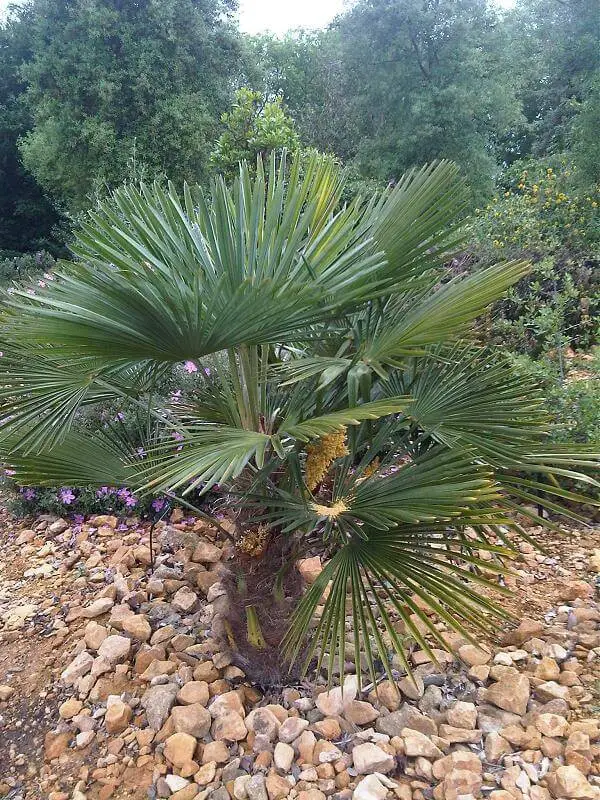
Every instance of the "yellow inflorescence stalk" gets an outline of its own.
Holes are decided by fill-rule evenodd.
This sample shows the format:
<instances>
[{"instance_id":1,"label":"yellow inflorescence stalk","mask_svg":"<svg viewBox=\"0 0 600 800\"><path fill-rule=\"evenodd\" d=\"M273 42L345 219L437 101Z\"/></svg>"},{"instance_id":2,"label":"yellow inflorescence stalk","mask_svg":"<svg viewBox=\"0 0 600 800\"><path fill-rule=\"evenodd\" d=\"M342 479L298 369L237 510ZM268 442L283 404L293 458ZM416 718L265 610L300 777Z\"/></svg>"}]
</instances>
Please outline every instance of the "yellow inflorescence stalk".
<instances>
[{"instance_id":1,"label":"yellow inflorescence stalk","mask_svg":"<svg viewBox=\"0 0 600 800\"><path fill-rule=\"evenodd\" d=\"M307 446L306 473L306 483L309 490L313 491L323 479L333 461L349 454L346 444L346 430L344 426L340 431L322 436L315 442Z\"/></svg>"}]
</instances>

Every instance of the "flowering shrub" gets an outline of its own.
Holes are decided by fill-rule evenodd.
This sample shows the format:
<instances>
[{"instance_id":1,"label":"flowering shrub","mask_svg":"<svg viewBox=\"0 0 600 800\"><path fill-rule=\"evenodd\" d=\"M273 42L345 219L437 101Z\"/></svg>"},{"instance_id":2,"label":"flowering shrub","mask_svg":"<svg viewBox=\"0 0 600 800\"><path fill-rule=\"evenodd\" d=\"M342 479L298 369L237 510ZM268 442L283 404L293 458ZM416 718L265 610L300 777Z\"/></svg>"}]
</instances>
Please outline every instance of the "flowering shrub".
<instances>
[{"instance_id":1,"label":"flowering shrub","mask_svg":"<svg viewBox=\"0 0 600 800\"><path fill-rule=\"evenodd\" d=\"M476 210L468 225L473 244L472 254L477 268L496 261L499 255L507 258L528 257L536 264L535 270L510 290L506 298L495 305L486 319L483 336L510 349L538 356L549 348L569 346L586 350L598 341L600 306L600 186L580 188L575 169L564 159L556 160L513 165L504 177L504 187L485 208Z\"/></svg>"}]
</instances>

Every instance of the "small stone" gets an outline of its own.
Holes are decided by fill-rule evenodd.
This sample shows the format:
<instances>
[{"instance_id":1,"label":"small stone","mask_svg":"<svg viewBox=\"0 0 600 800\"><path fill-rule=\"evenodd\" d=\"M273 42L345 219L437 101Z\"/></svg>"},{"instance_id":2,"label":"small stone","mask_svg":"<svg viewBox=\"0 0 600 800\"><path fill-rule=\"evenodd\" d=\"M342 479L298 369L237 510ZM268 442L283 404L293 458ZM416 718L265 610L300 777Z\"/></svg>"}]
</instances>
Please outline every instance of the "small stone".
<instances>
[{"instance_id":1,"label":"small stone","mask_svg":"<svg viewBox=\"0 0 600 800\"><path fill-rule=\"evenodd\" d=\"M118 698L108 705L105 717L105 725L108 733L119 733L126 729L132 717L133 712L130 706Z\"/></svg>"},{"instance_id":2,"label":"small stone","mask_svg":"<svg viewBox=\"0 0 600 800\"><path fill-rule=\"evenodd\" d=\"M178 706L172 709L171 714L175 731L189 734L198 739L203 738L208 732L210 728L212 720L210 714L205 707L200 704L192 704L184 706Z\"/></svg>"},{"instance_id":3,"label":"small stone","mask_svg":"<svg viewBox=\"0 0 600 800\"><path fill-rule=\"evenodd\" d=\"M401 679L398 683L398 687L403 694L410 699L417 700L423 696L425 689L423 681L419 674L414 674L412 677L408 676Z\"/></svg>"},{"instance_id":4,"label":"small stone","mask_svg":"<svg viewBox=\"0 0 600 800\"><path fill-rule=\"evenodd\" d=\"M355 746L352 751L354 767L358 774L370 774L374 772L380 772L384 774L393 770L395 766L395 759L388 753L376 745L370 742Z\"/></svg>"},{"instance_id":5,"label":"small stone","mask_svg":"<svg viewBox=\"0 0 600 800\"><path fill-rule=\"evenodd\" d=\"M270 741L274 741L277 737L280 725L279 721L272 711L266 708L259 708L250 712L245 719L245 724L248 730L256 734L265 736Z\"/></svg>"},{"instance_id":6,"label":"small stone","mask_svg":"<svg viewBox=\"0 0 600 800\"><path fill-rule=\"evenodd\" d=\"M185 614L191 614L198 604L198 596L189 587L185 586L177 591L173 597L171 603L174 609Z\"/></svg>"},{"instance_id":7,"label":"small stone","mask_svg":"<svg viewBox=\"0 0 600 800\"><path fill-rule=\"evenodd\" d=\"M177 694L177 701L183 705L187 705L198 704L206 706L210 697L208 685L205 681L188 681L180 690Z\"/></svg>"},{"instance_id":8,"label":"small stone","mask_svg":"<svg viewBox=\"0 0 600 800\"><path fill-rule=\"evenodd\" d=\"M516 629L508 634L505 638L507 643L516 645L518 646L542 633L544 629L543 623L539 621L526 618L524 618Z\"/></svg>"},{"instance_id":9,"label":"small stone","mask_svg":"<svg viewBox=\"0 0 600 800\"><path fill-rule=\"evenodd\" d=\"M288 773L291 768L295 754L293 749L290 745L283 742L278 742L275 747L273 757L274 763L276 768L285 773Z\"/></svg>"},{"instance_id":10,"label":"small stone","mask_svg":"<svg viewBox=\"0 0 600 800\"><path fill-rule=\"evenodd\" d=\"M219 548L204 540L201 540L197 545L192 555L192 561L199 563L210 563L212 564L220 562L222 558L222 552Z\"/></svg>"},{"instance_id":11,"label":"small stone","mask_svg":"<svg viewBox=\"0 0 600 800\"><path fill-rule=\"evenodd\" d=\"M357 684L355 676L351 676L346 678L342 687L336 687L328 691L320 693L316 698L316 705L319 710L326 717L343 715L346 706L352 702L356 697L357 691Z\"/></svg>"},{"instance_id":12,"label":"small stone","mask_svg":"<svg viewBox=\"0 0 600 800\"><path fill-rule=\"evenodd\" d=\"M471 729L475 728L477 720L477 710L474 704L468 702L458 701L447 710L446 715L447 721L449 725L459 728Z\"/></svg>"},{"instance_id":13,"label":"small stone","mask_svg":"<svg viewBox=\"0 0 600 800\"><path fill-rule=\"evenodd\" d=\"M98 649L98 655L113 665L123 662L129 655L131 647L131 640L126 637L118 635L110 635L103 641Z\"/></svg>"},{"instance_id":14,"label":"small stone","mask_svg":"<svg viewBox=\"0 0 600 800\"><path fill-rule=\"evenodd\" d=\"M512 752L512 748L509 742L505 739L497 732L494 731L488 734L485 739L485 752L487 760L492 763L498 762L501 757Z\"/></svg>"},{"instance_id":15,"label":"small stone","mask_svg":"<svg viewBox=\"0 0 600 800\"><path fill-rule=\"evenodd\" d=\"M421 713L414 706L404 703L398 710L385 716L381 715L376 721L375 727L378 732L387 734L391 737L400 736L404 728L409 728L428 735L433 735L437 734L437 726L434 720Z\"/></svg>"},{"instance_id":16,"label":"small stone","mask_svg":"<svg viewBox=\"0 0 600 800\"><path fill-rule=\"evenodd\" d=\"M59 715L62 719L69 720L76 716L80 712L83 707L83 703L76 698L71 697L60 705L59 710Z\"/></svg>"},{"instance_id":17,"label":"small stone","mask_svg":"<svg viewBox=\"0 0 600 800\"><path fill-rule=\"evenodd\" d=\"M443 753L426 735L418 731L406 728L401 731L401 736L404 742L405 755L413 757L422 756L435 759L442 757Z\"/></svg>"},{"instance_id":18,"label":"small stone","mask_svg":"<svg viewBox=\"0 0 600 800\"><path fill-rule=\"evenodd\" d=\"M291 787L289 782L283 777L276 774L271 774L266 777L265 785L269 800L281 800L289 794Z\"/></svg>"},{"instance_id":19,"label":"small stone","mask_svg":"<svg viewBox=\"0 0 600 800\"><path fill-rule=\"evenodd\" d=\"M201 768L194 775L195 782L200 785L205 785L210 783L215 779L217 765L215 761L210 761L203 764Z\"/></svg>"},{"instance_id":20,"label":"small stone","mask_svg":"<svg viewBox=\"0 0 600 800\"><path fill-rule=\"evenodd\" d=\"M70 743L72 734L68 732L57 733L50 731L45 735L44 742L44 756L46 761L51 761L60 756L66 751Z\"/></svg>"},{"instance_id":21,"label":"small stone","mask_svg":"<svg viewBox=\"0 0 600 800\"><path fill-rule=\"evenodd\" d=\"M388 790L376 775L368 775L362 778L355 788L352 796L354 800L385 800Z\"/></svg>"},{"instance_id":22,"label":"small stone","mask_svg":"<svg viewBox=\"0 0 600 800\"><path fill-rule=\"evenodd\" d=\"M16 692L15 688L7 685L0 685L0 701L6 701Z\"/></svg>"},{"instance_id":23,"label":"small stone","mask_svg":"<svg viewBox=\"0 0 600 800\"><path fill-rule=\"evenodd\" d=\"M152 634L152 630L150 624L145 616L135 614L124 619L122 625L123 631L127 632L135 639L145 642L149 640Z\"/></svg>"},{"instance_id":24,"label":"small stone","mask_svg":"<svg viewBox=\"0 0 600 800\"><path fill-rule=\"evenodd\" d=\"M304 580L308 585L312 585L321 573L323 569L319 555L309 558L299 559L296 564L297 568Z\"/></svg>"},{"instance_id":25,"label":"small stone","mask_svg":"<svg viewBox=\"0 0 600 800\"><path fill-rule=\"evenodd\" d=\"M470 644L464 644L458 650L458 654L460 659L469 666L484 665L488 663L491 659L491 653L484 649Z\"/></svg>"},{"instance_id":26,"label":"small stone","mask_svg":"<svg viewBox=\"0 0 600 800\"><path fill-rule=\"evenodd\" d=\"M175 698L177 693L177 686L173 684L163 684L149 687L142 697L141 702L142 707L146 710L146 715L150 728L156 731L160 730L169 716L171 709L175 702Z\"/></svg>"},{"instance_id":27,"label":"small stone","mask_svg":"<svg viewBox=\"0 0 600 800\"><path fill-rule=\"evenodd\" d=\"M476 743L480 741L482 737L482 731L454 727L454 726L444 724L440 724L439 729L439 736L450 743Z\"/></svg>"},{"instance_id":28,"label":"small stone","mask_svg":"<svg viewBox=\"0 0 600 800\"><path fill-rule=\"evenodd\" d=\"M286 743L290 743L297 739L300 735L309 725L308 721L299 717L289 717L279 726L278 736L279 740Z\"/></svg>"},{"instance_id":29,"label":"small stone","mask_svg":"<svg viewBox=\"0 0 600 800\"><path fill-rule=\"evenodd\" d=\"M359 700L354 700L346 706L344 710L344 715L346 719L356 725L361 726L368 725L378 718L380 712L375 709L371 703Z\"/></svg>"},{"instance_id":30,"label":"small stone","mask_svg":"<svg viewBox=\"0 0 600 800\"><path fill-rule=\"evenodd\" d=\"M82 750L89 746L94 740L96 736L95 731L89 730L91 731L83 731L77 734L75 738L75 746L77 750Z\"/></svg>"},{"instance_id":31,"label":"small stone","mask_svg":"<svg viewBox=\"0 0 600 800\"><path fill-rule=\"evenodd\" d=\"M74 685L77 679L87 674L91 670L94 660L92 655L86 651L81 651L61 674L61 680L66 686L70 686Z\"/></svg>"},{"instance_id":32,"label":"small stone","mask_svg":"<svg viewBox=\"0 0 600 800\"><path fill-rule=\"evenodd\" d=\"M544 713L537 716L534 722L534 724L538 731L545 736L552 737L561 737L565 735L568 727L568 722L564 717L556 714L548 713Z\"/></svg>"},{"instance_id":33,"label":"small stone","mask_svg":"<svg viewBox=\"0 0 600 800\"><path fill-rule=\"evenodd\" d=\"M537 698L545 703L557 699L567 700L569 696L569 687L560 685L554 681L547 681L535 687L535 693Z\"/></svg>"},{"instance_id":34,"label":"small stone","mask_svg":"<svg viewBox=\"0 0 600 800\"><path fill-rule=\"evenodd\" d=\"M479 773L466 770L455 769L445 776L443 784L443 794L444 800L458 800L458 798L471 797L477 796L482 786L482 778Z\"/></svg>"},{"instance_id":35,"label":"small stone","mask_svg":"<svg viewBox=\"0 0 600 800\"><path fill-rule=\"evenodd\" d=\"M168 787L171 792L176 792L184 788L189 785L190 781L182 777L177 775L169 774L164 777L164 780Z\"/></svg>"},{"instance_id":36,"label":"small stone","mask_svg":"<svg viewBox=\"0 0 600 800\"><path fill-rule=\"evenodd\" d=\"M103 641L107 638L108 634L107 628L92 620L86 626L84 633L85 642L87 647L92 650L97 651Z\"/></svg>"},{"instance_id":37,"label":"small stone","mask_svg":"<svg viewBox=\"0 0 600 800\"><path fill-rule=\"evenodd\" d=\"M245 786L246 792L249 800L268 800L268 797L265 784L265 776L261 773L254 775L248 781Z\"/></svg>"},{"instance_id":38,"label":"small stone","mask_svg":"<svg viewBox=\"0 0 600 800\"><path fill-rule=\"evenodd\" d=\"M541 660L536 667L535 672L535 677L544 681L557 680L560 674L560 668L555 659L545 656Z\"/></svg>"},{"instance_id":39,"label":"small stone","mask_svg":"<svg viewBox=\"0 0 600 800\"><path fill-rule=\"evenodd\" d=\"M100 598L96 600L88 606L82 609L81 616L88 619L92 619L106 613L113 608L114 602L111 598L106 597L104 598Z\"/></svg>"},{"instance_id":40,"label":"small stone","mask_svg":"<svg viewBox=\"0 0 600 800\"><path fill-rule=\"evenodd\" d=\"M182 732L178 732L166 738L164 749L165 758L175 767L180 768L184 766L187 762L192 761L195 753L197 743L195 738L189 734Z\"/></svg>"},{"instance_id":41,"label":"small stone","mask_svg":"<svg viewBox=\"0 0 600 800\"><path fill-rule=\"evenodd\" d=\"M586 599L593 596L594 590L591 584L582 580L572 580L567 583L567 585L562 587L562 599L567 600Z\"/></svg>"}]
</instances>

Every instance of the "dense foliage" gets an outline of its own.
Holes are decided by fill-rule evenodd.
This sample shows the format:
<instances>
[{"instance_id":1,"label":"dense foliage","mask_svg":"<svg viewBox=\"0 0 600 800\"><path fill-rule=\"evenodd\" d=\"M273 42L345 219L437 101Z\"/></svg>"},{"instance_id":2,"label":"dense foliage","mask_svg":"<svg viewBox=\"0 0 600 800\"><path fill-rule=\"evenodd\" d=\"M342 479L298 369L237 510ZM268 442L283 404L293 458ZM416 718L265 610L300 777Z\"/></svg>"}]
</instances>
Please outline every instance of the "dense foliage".
<instances>
[{"instance_id":1,"label":"dense foliage","mask_svg":"<svg viewBox=\"0 0 600 800\"><path fill-rule=\"evenodd\" d=\"M230 189L220 176L206 193L199 185L123 187L100 205L75 234L76 261L63 263L43 287L6 294L1 312L4 331L2 456L21 485L61 486L69 500L77 498L71 487L117 488L127 504L157 491L174 498L220 486L237 556L231 565L232 609L245 610L245 625L235 633L238 649L265 650L295 660L343 669L347 651L364 652L373 682L378 658L390 675L390 651L408 668L397 620L427 650L423 630L413 622L414 595L460 632L466 623L485 629L501 611L468 582L470 568L495 569L478 551L511 554L507 530L523 533L510 514L523 500L581 519L560 505L586 497L559 487L556 476L599 487L579 469L596 464L596 455L550 444L542 394L501 355L469 341L469 329L485 308L529 272L527 261L501 262L453 280L447 267L449 253L462 242L459 219L467 193L449 161L411 171L384 193L343 203L344 179L331 158L297 156L291 164L272 153L266 169L260 154L254 172L244 163ZM299 556L318 552L328 563L313 587L296 598L286 580ZM135 437L115 424L86 427L89 410L118 402L140 421ZM198 378L191 391L166 401L160 390L183 362L183 371ZM330 588L317 629L308 642L312 618L330 580ZM353 618L354 648L346 646L345 617L349 606ZM430 617L419 614L426 629L442 647L445 642ZM292 615L282 641L281 621L291 607Z\"/></svg>"}]
</instances>

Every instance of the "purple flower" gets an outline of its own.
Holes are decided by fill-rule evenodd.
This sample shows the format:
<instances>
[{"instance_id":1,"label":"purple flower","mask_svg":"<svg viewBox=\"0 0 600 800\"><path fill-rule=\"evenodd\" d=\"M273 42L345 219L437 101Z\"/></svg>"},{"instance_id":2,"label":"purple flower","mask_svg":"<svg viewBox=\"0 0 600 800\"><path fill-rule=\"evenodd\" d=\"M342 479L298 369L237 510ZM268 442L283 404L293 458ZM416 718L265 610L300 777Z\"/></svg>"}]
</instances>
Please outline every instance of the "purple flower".
<instances>
[{"instance_id":1,"label":"purple flower","mask_svg":"<svg viewBox=\"0 0 600 800\"><path fill-rule=\"evenodd\" d=\"M210 376L211 374L211 370L209 367L205 367L203 371L206 376Z\"/></svg>"},{"instance_id":2,"label":"purple flower","mask_svg":"<svg viewBox=\"0 0 600 800\"><path fill-rule=\"evenodd\" d=\"M136 451L137 455L142 458L144 458L147 454L144 448L142 447L138 447Z\"/></svg>"},{"instance_id":3,"label":"purple flower","mask_svg":"<svg viewBox=\"0 0 600 800\"><path fill-rule=\"evenodd\" d=\"M125 505L130 508L135 506L136 504L137 506L138 501L136 497L132 495L130 495L125 501Z\"/></svg>"},{"instance_id":4,"label":"purple flower","mask_svg":"<svg viewBox=\"0 0 600 800\"><path fill-rule=\"evenodd\" d=\"M16 474L15 470L9 469L5 469L5 474L10 477L10 476L14 476Z\"/></svg>"},{"instance_id":5,"label":"purple flower","mask_svg":"<svg viewBox=\"0 0 600 800\"><path fill-rule=\"evenodd\" d=\"M194 362L190 360L186 360L184 363L184 368L187 373L190 374L196 373L198 371L198 367L197 366Z\"/></svg>"},{"instance_id":6,"label":"purple flower","mask_svg":"<svg viewBox=\"0 0 600 800\"><path fill-rule=\"evenodd\" d=\"M46 283L45 281L39 279L38 284L41 288L45 288L47 284Z\"/></svg>"},{"instance_id":7,"label":"purple flower","mask_svg":"<svg viewBox=\"0 0 600 800\"><path fill-rule=\"evenodd\" d=\"M171 437L177 441L179 441L179 442L184 440L184 435L179 432L175 431L171 433Z\"/></svg>"},{"instance_id":8,"label":"purple flower","mask_svg":"<svg viewBox=\"0 0 600 800\"><path fill-rule=\"evenodd\" d=\"M117 496L120 500L127 501L131 495L131 493L129 489L125 488L122 488L117 491Z\"/></svg>"},{"instance_id":9,"label":"purple flower","mask_svg":"<svg viewBox=\"0 0 600 800\"><path fill-rule=\"evenodd\" d=\"M66 505L70 505L75 499L75 495L71 489L66 487L59 490L58 498L62 503Z\"/></svg>"},{"instance_id":10,"label":"purple flower","mask_svg":"<svg viewBox=\"0 0 600 800\"><path fill-rule=\"evenodd\" d=\"M115 420L123 422L125 418L125 414L124 416L123 412L118 412L116 415Z\"/></svg>"},{"instance_id":11,"label":"purple flower","mask_svg":"<svg viewBox=\"0 0 600 800\"><path fill-rule=\"evenodd\" d=\"M117 526L117 530L120 531L124 531L128 530L128 526L124 523L121 523Z\"/></svg>"},{"instance_id":12,"label":"purple flower","mask_svg":"<svg viewBox=\"0 0 600 800\"><path fill-rule=\"evenodd\" d=\"M96 493L96 497L100 498L106 496L110 494L109 487L105 486L104 486L97 490Z\"/></svg>"},{"instance_id":13,"label":"purple flower","mask_svg":"<svg viewBox=\"0 0 600 800\"><path fill-rule=\"evenodd\" d=\"M31 501L35 499L36 495L36 493L34 489L30 488L25 488L27 489L22 490L24 499L27 501Z\"/></svg>"},{"instance_id":14,"label":"purple flower","mask_svg":"<svg viewBox=\"0 0 600 800\"><path fill-rule=\"evenodd\" d=\"M76 514L75 516L74 514L74 522L78 525L84 524L83 523L85 519L84 515L80 514Z\"/></svg>"},{"instance_id":15,"label":"purple flower","mask_svg":"<svg viewBox=\"0 0 600 800\"><path fill-rule=\"evenodd\" d=\"M182 389L178 389L178 390L172 393L170 397L170 402L173 404L177 404L181 398L182 393Z\"/></svg>"},{"instance_id":16,"label":"purple flower","mask_svg":"<svg viewBox=\"0 0 600 800\"><path fill-rule=\"evenodd\" d=\"M154 511L159 512L164 508L165 502L164 498L157 498L153 500L152 504L151 504Z\"/></svg>"}]
</instances>

